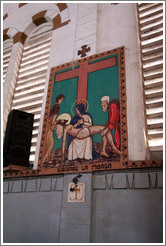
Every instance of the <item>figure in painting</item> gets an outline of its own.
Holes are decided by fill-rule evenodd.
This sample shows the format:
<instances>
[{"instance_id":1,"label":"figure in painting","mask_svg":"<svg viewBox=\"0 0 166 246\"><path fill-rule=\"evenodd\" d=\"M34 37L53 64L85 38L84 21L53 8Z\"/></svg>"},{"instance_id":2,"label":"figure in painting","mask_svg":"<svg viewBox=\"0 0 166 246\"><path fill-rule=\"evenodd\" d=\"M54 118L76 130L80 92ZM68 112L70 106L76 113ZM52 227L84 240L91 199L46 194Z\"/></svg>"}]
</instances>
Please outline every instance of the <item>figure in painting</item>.
<instances>
[{"instance_id":1,"label":"figure in painting","mask_svg":"<svg viewBox=\"0 0 166 246\"><path fill-rule=\"evenodd\" d=\"M108 120L106 124L107 129L111 130L115 129L114 137L115 139L115 144L118 150L119 149L120 151L120 110L119 101L115 99L111 101L109 96L103 96L101 99L101 105L103 112L104 112L108 111ZM110 156L105 151L108 139L108 136L106 135L104 135L102 140L103 146L103 148L100 154L103 156L108 157ZM109 134L109 138L113 138L112 137L111 131L107 131L111 134ZM111 150L114 152L114 149ZM113 139L112 140L113 142Z\"/></svg>"},{"instance_id":2,"label":"figure in painting","mask_svg":"<svg viewBox=\"0 0 166 246\"><path fill-rule=\"evenodd\" d=\"M80 139L76 138L76 137L69 134L68 137L68 144L67 142L68 150L67 158L68 160L83 159L89 160L92 159L97 159L98 157L98 155L94 148L93 139L92 135L82 139ZM76 105L75 110L76 114L75 115L72 119L70 123L72 125L77 129L89 127L93 125L93 119L91 114L86 112L85 105L82 103Z\"/></svg>"},{"instance_id":3,"label":"figure in painting","mask_svg":"<svg viewBox=\"0 0 166 246\"><path fill-rule=\"evenodd\" d=\"M68 121L66 124L66 119L57 120L57 137L59 138L63 137L62 146L62 159L64 162L65 158L65 153L66 135L68 134L78 139L79 140L85 139L99 133L104 137L106 137L107 141L111 146L115 153L120 154L122 153L115 147L113 140L112 135L109 128L105 126L98 126L100 125L81 127L83 128L77 128L69 123Z\"/></svg>"},{"instance_id":4,"label":"figure in painting","mask_svg":"<svg viewBox=\"0 0 166 246\"><path fill-rule=\"evenodd\" d=\"M43 163L51 160L51 157L54 144L54 137L53 130L56 130L56 126L57 126L55 121L60 110L60 105L63 101L65 97L63 94L61 94L56 97L56 103L51 107L49 115L48 129L45 144L45 154L43 159Z\"/></svg>"}]
</instances>

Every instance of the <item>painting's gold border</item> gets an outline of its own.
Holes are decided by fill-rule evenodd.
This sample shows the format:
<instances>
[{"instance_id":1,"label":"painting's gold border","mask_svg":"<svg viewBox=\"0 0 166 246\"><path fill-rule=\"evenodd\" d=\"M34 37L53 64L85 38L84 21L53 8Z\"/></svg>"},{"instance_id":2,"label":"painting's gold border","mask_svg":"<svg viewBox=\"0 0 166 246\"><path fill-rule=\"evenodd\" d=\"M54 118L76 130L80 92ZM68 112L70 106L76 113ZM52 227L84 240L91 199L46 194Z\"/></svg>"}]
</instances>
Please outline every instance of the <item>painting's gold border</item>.
<instances>
[{"instance_id":1,"label":"painting's gold border","mask_svg":"<svg viewBox=\"0 0 166 246\"><path fill-rule=\"evenodd\" d=\"M43 175L56 174L73 173L82 172L89 172L107 170L123 169L136 168L159 167L163 165L163 160L152 160L134 161L130 161L128 157L128 139L127 126L127 122L126 87L125 62L125 48L124 46L110 51L104 52L68 63L57 66L50 69L50 75L48 87L47 98L44 117L42 134L39 155L38 166L37 170L30 170L8 171L4 172L4 178L14 177L31 176ZM122 153L120 161L116 162L112 162L108 161L106 164L102 164L89 163L81 165L70 166L66 166L53 168L44 168L42 165L42 160L46 134L50 107L51 104L52 92L54 81L54 76L55 72L63 70L72 67L76 66L86 61L90 62L91 61L105 57L109 55L113 55L114 54L118 54L119 72L119 82L120 104L121 140L121 151Z\"/></svg>"}]
</instances>

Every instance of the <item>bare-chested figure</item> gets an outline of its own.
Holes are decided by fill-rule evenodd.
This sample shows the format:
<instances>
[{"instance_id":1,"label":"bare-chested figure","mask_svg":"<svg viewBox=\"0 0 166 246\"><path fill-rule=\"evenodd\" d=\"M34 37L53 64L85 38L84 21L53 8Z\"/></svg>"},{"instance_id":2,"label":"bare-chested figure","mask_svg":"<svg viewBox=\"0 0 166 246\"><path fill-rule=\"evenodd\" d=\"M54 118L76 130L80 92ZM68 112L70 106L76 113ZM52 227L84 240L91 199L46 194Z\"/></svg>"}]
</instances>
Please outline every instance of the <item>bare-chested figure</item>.
<instances>
[{"instance_id":1,"label":"bare-chested figure","mask_svg":"<svg viewBox=\"0 0 166 246\"><path fill-rule=\"evenodd\" d=\"M59 138L63 137L62 146L62 159L64 162L65 158L65 149L66 139L66 135L69 134L72 136L77 138L78 139L83 139L96 134L101 133L102 136L105 136L112 149L115 152L113 153L121 154L121 153L116 147L113 141L112 135L108 127L104 126L96 125L94 126L84 127L80 129L79 128L75 128L73 125L69 124L70 125L65 125L64 121L62 120L56 123L58 124L57 128L57 137ZM102 154L103 150L103 148L101 152ZM107 155L106 157L108 157Z\"/></svg>"},{"instance_id":2,"label":"bare-chested figure","mask_svg":"<svg viewBox=\"0 0 166 246\"><path fill-rule=\"evenodd\" d=\"M49 119L47 127L47 134L46 138L44 154L43 163L47 161L50 161L51 159L52 152L54 144L54 139L53 130L55 130L56 124L55 120L57 116L59 113L60 109L60 105L63 101L65 97L63 94L59 94L56 99L56 103L52 106L50 110Z\"/></svg>"}]
</instances>

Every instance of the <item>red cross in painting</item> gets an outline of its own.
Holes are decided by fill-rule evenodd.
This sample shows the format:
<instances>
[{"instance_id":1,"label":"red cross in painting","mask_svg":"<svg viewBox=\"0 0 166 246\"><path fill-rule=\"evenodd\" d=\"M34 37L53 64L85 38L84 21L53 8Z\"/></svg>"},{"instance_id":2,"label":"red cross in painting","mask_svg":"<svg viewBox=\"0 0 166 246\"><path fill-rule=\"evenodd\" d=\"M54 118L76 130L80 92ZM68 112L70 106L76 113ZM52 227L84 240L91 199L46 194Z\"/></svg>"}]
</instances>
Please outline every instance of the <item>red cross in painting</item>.
<instances>
[{"instance_id":1,"label":"red cross in painting","mask_svg":"<svg viewBox=\"0 0 166 246\"><path fill-rule=\"evenodd\" d=\"M77 96L77 100L79 99L83 99L82 103L86 104L84 100L88 99L87 98L88 77L88 73L94 72L102 69L107 68L114 66L116 66L116 57L112 57L112 58L90 64L86 61L84 63L80 64L79 68L61 73L56 75L55 82L59 82L64 80L66 79L70 79L76 77L78 77L78 85ZM80 104L80 101L79 102Z\"/></svg>"}]
</instances>

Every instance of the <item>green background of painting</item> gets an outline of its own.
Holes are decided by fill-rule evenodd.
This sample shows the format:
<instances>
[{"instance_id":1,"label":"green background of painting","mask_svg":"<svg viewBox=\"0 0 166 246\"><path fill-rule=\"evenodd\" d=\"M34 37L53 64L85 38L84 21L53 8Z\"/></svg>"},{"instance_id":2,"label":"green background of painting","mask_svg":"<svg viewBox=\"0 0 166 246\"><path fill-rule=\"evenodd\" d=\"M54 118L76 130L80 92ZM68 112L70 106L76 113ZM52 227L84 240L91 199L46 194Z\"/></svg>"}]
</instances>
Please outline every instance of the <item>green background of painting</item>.
<instances>
[{"instance_id":1,"label":"green background of painting","mask_svg":"<svg viewBox=\"0 0 166 246\"><path fill-rule=\"evenodd\" d=\"M56 101L56 97L60 94L62 94L66 97L60 105L60 108L59 115L63 113L69 113L71 116L72 117L71 111L71 107L73 103L77 98L77 91L78 81L78 77L74 77L76 78L68 79L58 82L54 83L53 88L52 94L51 105L52 106L54 105ZM60 148L62 143L62 138L60 139L57 138L55 131L54 132L54 145L53 150Z\"/></svg>"},{"instance_id":2,"label":"green background of painting","mask_svg":"<svg viewBox=\"0 0 166 246\"><path fill-rule=\"evenodd\" d=\"M89 107L88 112L92 113L93 119L93 125L106 125L106 123L108 119L108 111L104 113L101 107L101 103L100 99L104 96L106 95L110 97L110 100L117 99L119 100L119 74L118 59L118 55L113 55L117 57L117 66L115 66L93 72L88 74L88 89L87 100L89 104ZM94 143L95 142L101 142L102 138L100 134L98 134L93 136ZM114 129L112 132L114 137ZM99 59L102 60L107 58L102 58L104 59ZM113 56L108 56L111 57Z\"/></svg>"},{"instance_id":3,"label":"green background of painting","mask_svg":"<svg viewBox=\"0 0 166 246\"><path fill-rule=\"evenodd\" d=\"M89 106L87 112L91 113L93 117L93 125L106 125L108 118L108 111L104 113L102 110L100 100L102 96L106 95L110 96L110 100L119 99L119 73L118 58L117 54L112 56L106 57L90 62L91 63L95 63L95 62L107 59L111 57L117 57L117 65L115 66L89 73L88 76L88 86L87 99ZM68 79L54 83L53 88L52 94L51 105L52 107L56 101L56 97L60 94L64 94L65 98L60 106L60 110L59 114L65 113L69 113L72 118L71 107L77 98L78 77L74 77L76 78ZM54 130L54 150L60 148L62 143L62 139L57 139L56 135ZM93 136L94 142L101 142L103 137L99 134ZM112 131L113 135L114 135L114 130ZM63 70L62 73L67 70ZM55 75L56 77L56 72Z\"/></svg>"}]
</instances>

